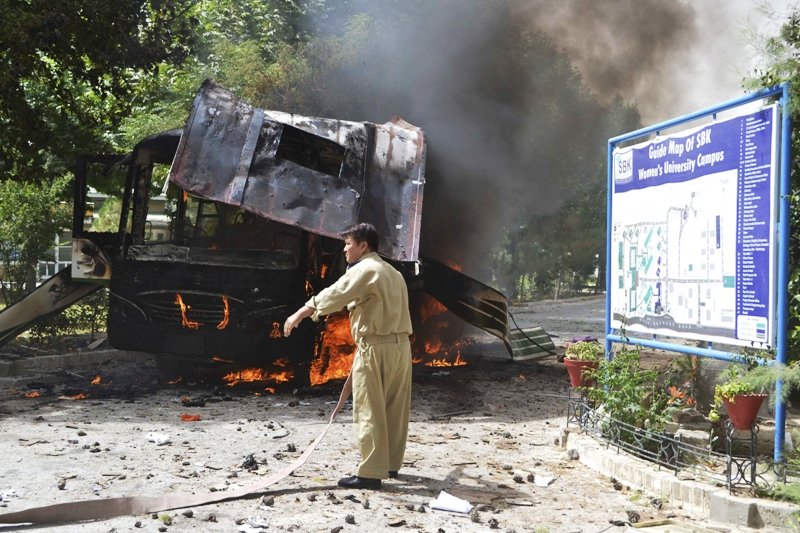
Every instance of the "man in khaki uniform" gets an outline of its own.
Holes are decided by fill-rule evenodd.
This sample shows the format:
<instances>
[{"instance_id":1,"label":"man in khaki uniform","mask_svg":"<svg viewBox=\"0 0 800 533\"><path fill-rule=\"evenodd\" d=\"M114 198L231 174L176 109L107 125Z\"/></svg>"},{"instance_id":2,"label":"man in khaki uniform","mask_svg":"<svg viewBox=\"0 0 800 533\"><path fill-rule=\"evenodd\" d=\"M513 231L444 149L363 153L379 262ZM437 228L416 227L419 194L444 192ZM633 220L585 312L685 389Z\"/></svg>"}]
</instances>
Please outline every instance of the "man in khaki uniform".
<instances>
[{"instance_id":1,"label":"man in khaki uniform","mask_svg":"<svg viewBox=\"0 0 800 533\"><path fill-rule=\"evenodd\" d=\"M285 321L284 330L285 337L304 319L309 316L316 321L319 317L347 308L350 316L352 335L358 347L351 371L353 394L353 418L361 459L356 475L339 480L338 484L343 487L378 489L385 477L397 477L405 452L410 410L411 380L411 354L409 336L412 331L405 280L397 270L378 256L378 233L371 224L361 223L348 228L340 234L345 239L344 253L349 266L345 274L332 285L313 297L302 307Z\"/></svg>"}]
</instances>

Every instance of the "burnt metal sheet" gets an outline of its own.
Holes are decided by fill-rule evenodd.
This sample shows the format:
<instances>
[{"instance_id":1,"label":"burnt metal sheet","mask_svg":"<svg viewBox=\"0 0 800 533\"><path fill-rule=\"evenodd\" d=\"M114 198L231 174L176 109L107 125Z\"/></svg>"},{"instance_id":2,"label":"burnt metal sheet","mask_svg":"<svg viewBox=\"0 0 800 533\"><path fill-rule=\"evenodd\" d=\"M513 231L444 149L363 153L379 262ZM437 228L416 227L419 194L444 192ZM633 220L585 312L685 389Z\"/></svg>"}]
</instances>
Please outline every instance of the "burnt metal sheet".
<instances>
[{"instance_id":1,"label":"burnt metal sheet","mask_svg":"<svg viewBox=\"0 0 800 533\"><path fill-rule=\"evenodd\" d=\"M377 228L380 239L380 252L387 257L402 261L416 261L418 254L426 151L423 131L397 117L384 124L309 117L251 107L220 87L207 80L197 93L170 172L170 180L191 194L237 206L265 217L321 235L335 237L347 226L359 222L370 222Z\"/></svg>"},{"instance_id":2,"label":"burnt metal sheet","mask_svg":"<svg viewBox=\"0 0 800 533\"><path fill-rule=\"evenodd\" d=\"M509 301L505 295L483 283L455 270L440 262L420 257L422 267L423 289L438 300L450 311L463 320L497 337L503 341L510 354L513 354L510 332L508 311Z\"/></svg>"}]
</instances>

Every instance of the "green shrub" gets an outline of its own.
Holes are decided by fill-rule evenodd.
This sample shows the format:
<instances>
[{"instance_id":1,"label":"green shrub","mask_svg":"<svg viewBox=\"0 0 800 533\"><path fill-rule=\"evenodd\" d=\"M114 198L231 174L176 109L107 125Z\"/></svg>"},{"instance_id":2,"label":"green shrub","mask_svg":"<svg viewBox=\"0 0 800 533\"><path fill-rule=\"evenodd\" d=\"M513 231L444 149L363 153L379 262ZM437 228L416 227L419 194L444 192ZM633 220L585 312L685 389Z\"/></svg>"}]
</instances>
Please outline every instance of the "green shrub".
<instances>
[{"instance_id":1,"label":"green shrub","mask_svg":"<svg viewBox=\"0 0 800 533\"><path fill-rule=\"evenodd\" d=\"M587 361L600 361L603 357L605 353L603 345L595 341L578 341L570 344L565 351L565 358L574 360Z\"/></svg>"},{"instance_id":2,"label":"green shrub","mask_svg":"<svg viewBox=\"0 0 800 533\"><path fill-rule=\"evenodd\" d=\"M658 371L641 368L641 349L637 348L624 348L614 353L613 359L600 361L598 368L589 374L597 382L594 388L586 389L586 393L591 400L601 407L606 414L616 420L632 426L657 432L662 430L671 416L667 407L669 398L661 384Z\"/></svg>"},{"instance_id":3,"label":"green shrub","mask_svg":"<svg viewBox=\"0 0 800 533\"><path fill-rule=\"evenodd\" d=\"M58 314L50 317L30 329L31 337L34 341L45 344L51 343L57 336L89 334L93 339L99 331L105 330L108 307L108 290L103 288L87 296Z\"/></svg>"}]
</instances>

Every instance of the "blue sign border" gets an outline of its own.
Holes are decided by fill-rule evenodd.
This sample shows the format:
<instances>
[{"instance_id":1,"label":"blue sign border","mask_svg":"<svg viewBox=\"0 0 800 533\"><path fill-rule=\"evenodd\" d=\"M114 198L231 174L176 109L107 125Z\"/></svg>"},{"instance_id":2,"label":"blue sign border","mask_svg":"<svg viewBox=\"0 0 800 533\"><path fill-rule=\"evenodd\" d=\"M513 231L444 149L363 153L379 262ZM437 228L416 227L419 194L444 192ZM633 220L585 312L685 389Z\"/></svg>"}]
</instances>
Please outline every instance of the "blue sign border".
<instances>
[{"instance_id":1,"label":"blue sign border","mask_svg":"<svg viewBox=\"0 0 800 533\"><path fill-rule=\"evenodd\" d=\"M722 104L609 139L607 161L608 169L607 230L610 236L612 227L613 172L614 166L613 151L621 143L628 142L709 116L715 117L720 112L761 100L776 98L781 108L781 126L779 138L780 157L778 183L779 194L776 230L777 258L775 271L768 274L775 277L774 285L777 289L775 318L776 354L774 361L780 364L787 364L788 322L788 278L789 221L790 211L789 207L792 121L789 106L789 84L785 84L762 90ZM622 343L672 351L727 361L740 360L740 354L708 348L686 346L648 339L634 338L612 332L610 324L611 318L610 297L607 289L606 306L606 357L612 357L612 343ZM785 432L786 411L785 404L780 399L781 381L776 384L776 401L775 416L774 457L776 461L782 461ZM612 257L611 242L607 238L606 265L610 266ZM611 287L610 268L606 268L606 287Z\"/></svg>"}]
</instances>

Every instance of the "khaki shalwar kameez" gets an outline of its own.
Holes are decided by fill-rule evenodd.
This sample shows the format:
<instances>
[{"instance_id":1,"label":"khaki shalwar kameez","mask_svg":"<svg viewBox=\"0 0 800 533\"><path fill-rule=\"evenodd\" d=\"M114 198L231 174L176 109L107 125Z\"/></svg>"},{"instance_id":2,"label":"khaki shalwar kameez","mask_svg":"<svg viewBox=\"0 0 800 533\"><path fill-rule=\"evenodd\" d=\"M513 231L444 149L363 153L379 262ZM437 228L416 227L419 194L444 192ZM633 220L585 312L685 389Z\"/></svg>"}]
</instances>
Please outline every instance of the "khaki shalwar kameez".
<instances>
[{"instance_id":1,"label":"khaki shalwar kameez","mask_svg":"<svg viewBox=\"0 0 800 533\"><path fill-rule=\"evenodd\" d=\"M368 252L332 285L310 299L305 305L314 309L312 320L347 307L350 317L352 334L358 348L354 358L352 370L353 400L353 418L361 459L357 473L359 477L385 479L389 471L400 471L406 446L410 409L411 383L411 351L408 337L412 332L406 284L401 274L374 252Z\"/></svg>"}]
</instances>

